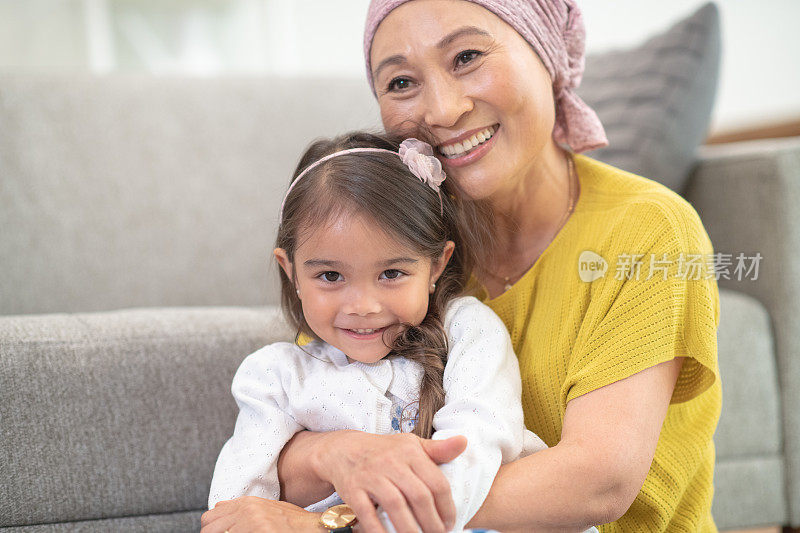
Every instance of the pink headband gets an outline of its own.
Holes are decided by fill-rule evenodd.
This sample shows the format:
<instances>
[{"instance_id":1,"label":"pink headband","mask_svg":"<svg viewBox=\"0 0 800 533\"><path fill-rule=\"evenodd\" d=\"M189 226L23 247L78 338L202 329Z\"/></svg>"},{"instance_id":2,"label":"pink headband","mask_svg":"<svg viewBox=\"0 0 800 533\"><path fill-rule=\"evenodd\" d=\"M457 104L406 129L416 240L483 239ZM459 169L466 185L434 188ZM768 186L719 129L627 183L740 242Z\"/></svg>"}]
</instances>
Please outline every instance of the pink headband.
<instances>
[{"instance_id":1,"label":"pink headband","mask_svg":"<svg viewBox=\"0 0 800 533\"><path fill-rule=\"evenodd\" d=\"M295 186L310 170L331 159L346 154L372 152L386 152L400 157L402 161L421 182L428 185L439 194L440 206L443 214L443 206L441 197L440 186L446 177L440 161L435 157L432 147L427 143L410 137L401 143L398 152L381 148L359 147L342 150L325 156L306 167L291 183L281 204L279 220L282 224L285 204L289 194Z\"/></svg>"},{"instance_id":2,"label":"pink headband","mask_svg":"<svg viewBox=\"0 0 800 533\"><path fill-rule=\"evenodd\" d=\"M553 137L556 142L568 145L576 153L607 146L608 142L602 125L596 114L574 91L580 83L584 67L585 34L582 16L575 0L467 0L486 8L514 28L532 47L550 74L553 85L556 108L556 116ZM371 45L378 26L391 11L410 0L372 0L368 10L364 39L364 49L368 81L375 93L370 61Z\"/></svg>"}]
</instances>

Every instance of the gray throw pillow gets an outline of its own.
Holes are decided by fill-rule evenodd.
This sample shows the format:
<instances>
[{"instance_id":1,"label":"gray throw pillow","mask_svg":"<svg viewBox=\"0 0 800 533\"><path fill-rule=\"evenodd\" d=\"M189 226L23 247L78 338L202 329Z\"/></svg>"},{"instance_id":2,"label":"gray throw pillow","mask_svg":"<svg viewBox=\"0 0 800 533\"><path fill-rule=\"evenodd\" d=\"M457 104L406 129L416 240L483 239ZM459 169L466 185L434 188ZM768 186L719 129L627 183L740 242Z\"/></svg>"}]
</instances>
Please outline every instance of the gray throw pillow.
<instances>
[{"instance_id":1,"label":"gray throw pillow","mask_svg":"<svg viewBox=\"0 0 800 533\"><path fill-rule=\"evenodd\" d=\"M618 167L658 181L678 192L682 191L694 161L696 148L706 137L716 91L720 59L720 29L718 8L710 2L662 33L651 38L636 48L587 56L585 73L578 93L598 114L606 130L610 146L587 153L592 157Z\"/></svg>"}]
</instances>

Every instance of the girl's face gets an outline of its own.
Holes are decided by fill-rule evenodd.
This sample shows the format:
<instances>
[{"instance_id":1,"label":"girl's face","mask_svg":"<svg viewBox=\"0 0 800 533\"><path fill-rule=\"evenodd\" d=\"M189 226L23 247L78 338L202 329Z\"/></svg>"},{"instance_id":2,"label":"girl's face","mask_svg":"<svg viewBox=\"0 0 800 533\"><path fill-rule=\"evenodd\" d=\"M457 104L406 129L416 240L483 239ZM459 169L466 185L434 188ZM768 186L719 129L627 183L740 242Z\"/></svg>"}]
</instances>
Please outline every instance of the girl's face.
<instances>
[{"instance_id":1,"label":"girl's face","mask_svg":"<svg viewBox=\"0 0 800 533\"><path fill-rule=\"evenodd\" d=\"M388 131L408 136L431 137L448 177L453 177L469 197L475 199L511 197L534 167L544 147L551 143L555 112L551 80L548 73L529 44L510 26L497 16L477 4L461 0L419 0L405 3L393 11L382 21L373 39L370 58L373 78L384 125ZM471 142L466 148L462 143L466 140Z\"/></svg>"},{"instance_id":2,"label":"girl's face","mask_svg":"<svg viewBox=\"0 0 800 533\"><path fill-rule=\"evenodd\" d=\"M308 324L320 339L342 351L352 359L365 363L372 363L385 357L390 351L384 342L383 335L387 328L400 324L419 325L426 316L431 285L441 274L455 246L449 241L441 257L434 261L421 255L382 230L372 221L356 215L346 215L302 235L292 263L283 249L276 249L275 254L282 268L291 279L294 271L303 313Z\"/></svg>"}]
</instances>

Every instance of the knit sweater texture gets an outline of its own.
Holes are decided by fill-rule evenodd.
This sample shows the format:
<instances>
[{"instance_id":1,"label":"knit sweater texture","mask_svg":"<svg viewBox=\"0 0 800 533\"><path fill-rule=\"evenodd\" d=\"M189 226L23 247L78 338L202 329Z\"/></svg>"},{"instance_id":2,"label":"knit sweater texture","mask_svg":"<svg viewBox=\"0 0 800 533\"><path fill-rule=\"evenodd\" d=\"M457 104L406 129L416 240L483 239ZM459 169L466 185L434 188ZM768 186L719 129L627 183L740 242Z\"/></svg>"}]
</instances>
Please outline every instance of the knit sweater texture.
<instances>
[{"instance_id":1,"label":"knit sweater texture","mask_svg":"<svg viewBox=\"0 0 800 533\"><path fill-rule=\"evenodd\" d=\"M598 527L603 532L698 532L717 531L711 513L715 452L713 436L721 410L721 386L719 378L716 333L719 321L719 293L714 273L712 244L695 210L682 197L657 182L608 166L585 156L574 155L581 193L571 216L529 271L506 292L492 299L481 289L477 294L500 316L510 333L521 369L523 406L526 426L552 447L559 442L568 401L678 356L685 357L647 477L631 508L618 520Z\"/></svg>"}]
</instances>

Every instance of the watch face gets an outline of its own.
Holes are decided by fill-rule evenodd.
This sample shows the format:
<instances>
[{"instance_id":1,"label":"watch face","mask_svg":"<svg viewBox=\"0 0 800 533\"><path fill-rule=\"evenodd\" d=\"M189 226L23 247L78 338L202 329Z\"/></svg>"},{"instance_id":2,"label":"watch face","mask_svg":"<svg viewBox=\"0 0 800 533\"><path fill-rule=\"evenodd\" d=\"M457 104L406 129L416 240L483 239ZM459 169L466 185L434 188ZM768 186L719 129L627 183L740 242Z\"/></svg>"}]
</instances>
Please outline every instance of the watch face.
<instances>
[{"instance_id":1,"label":"watch face","mask_svg":"<svg viewBox=\"0 0 800 533\"><path fill-rule=\"evenodd\" d=\"M320 520L323 526L329 529L334 529L348 526L356 523L356 516L352 509L347 504L342 504L340 505L332 506L322 513Z\"/></svg>"}]
</instances>

